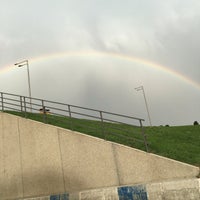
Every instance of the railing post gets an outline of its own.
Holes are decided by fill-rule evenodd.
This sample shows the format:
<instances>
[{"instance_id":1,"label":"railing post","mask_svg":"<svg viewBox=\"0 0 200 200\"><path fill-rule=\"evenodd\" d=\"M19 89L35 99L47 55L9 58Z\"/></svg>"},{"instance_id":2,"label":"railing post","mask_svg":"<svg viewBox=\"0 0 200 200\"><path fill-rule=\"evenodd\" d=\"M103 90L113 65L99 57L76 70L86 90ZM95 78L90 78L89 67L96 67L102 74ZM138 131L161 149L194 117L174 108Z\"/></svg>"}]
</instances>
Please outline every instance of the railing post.
<instances>
[{"instance_id":1,"label":"railing post","mask_svg":"<svg viewBox=\"0 0 200 200\"><path fill-rule=\"evenodd\" d=\"M25 96L23 97L24 101L24 106L25 118L27 118L27 114L26 101L26 97Z\"/></svg>"},{"instance_id":2,"label":"railing post","mask_svg":"<svg viewBox=\"0 0 200 200\"><path fill-rule=\"evenodd\" d=\"M104 126L103 115L102 111L98 111L100 112L100 116L102 129L102 134L105 140L106 140L105 127Z\"/></svg>"},{"instance_id":3,"label":"railing post","mask_svg":"<svg viewBox=\"0 0 200 200\"><path fill-rule=\"evenodd\" d=\"M144 144L147 152L149 152L148 145L146 137L144 130L144 128L142 124L142 120L141 119L139 120L140 124L141 130L144 140Z\"/></svg>"},{"instance_id":4,"label":"railing post","mask_svg":"<svg viewBox=\"0 0 200 200\"><path fill-rule=\"evenodd\" d=\"M20 102L21 114L23 111L23 106L22 101L23 103L22 96L20 96Z\"/></svg>"},{"instance_id":5,"label":"railing post","mask_svg":"<svg viewBox=\"0 0 200 200\"><path fill-rule=\"evenodd\" d=\"M47 123L46 116L46 109L44 104L44 100L42 100L42 104L43 114L43 122L46 123Z\"/></svg>"},{"instance_id":6,"label":"railing post","mask_svg":"<svg viewBox=\"0 0 200 200\"><path fill-rule=\"evenodd\" d=\"M2 112L4 111L4 105L3 92L1 92L1 100Z\"/></svg>"},{"instance_id":7,"label":"railing post","mask_svg":"<svg viewBox=\"0 0 200 200\"><path fill-rule=\"evenodd\" d=\"M70 121L70 125L72 132L73 130L73 125L72 118L71 107L72 106L68 105L68 109Z\"/></svg>"}]
</instances>

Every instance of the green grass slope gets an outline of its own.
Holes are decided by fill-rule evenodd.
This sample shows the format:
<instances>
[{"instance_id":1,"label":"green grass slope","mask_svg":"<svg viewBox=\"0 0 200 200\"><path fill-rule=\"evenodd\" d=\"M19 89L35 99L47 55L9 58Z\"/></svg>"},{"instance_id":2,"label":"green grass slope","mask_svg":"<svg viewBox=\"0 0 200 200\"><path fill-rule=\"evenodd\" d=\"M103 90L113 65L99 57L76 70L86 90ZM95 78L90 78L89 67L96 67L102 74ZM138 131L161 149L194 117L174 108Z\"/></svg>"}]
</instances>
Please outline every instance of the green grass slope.
<instances>
[{"instance_id":1,"label":"green grass slope","mask_svg":"<svg viewBox=\"0 0 200 200\"><path fill-rule=\"evenodd\" d=\"M157 154L177 160L198 166L199 168L200 166L200 126L175 126L173 127L146 127L146 133L148 136L151 152Z\"/></svg>"},{"instance_id":2,"label":"green grass slope","mask_svg":"<svg viewBox=\"0 0 200 200\"><path fill-rule=\"evenodd\" d=\"M146 133L149 148L149 152L151 152L163 156L187 163L200 167L200 125L195 126L183 126L165 127L161 126L157 127L145 127L145 135ZM83 119L79 119L64 117L60 117L52 115L34 114L26 113L26 117L35 120L43 122L45 120L49 124L69 129L90 135L119 143L143 150L145 150L144 143L139 141L144 139L140 128L123 124L110 123L104 122L102 125L102 122ZM9 113L21 116L24 116L24 113L9 111ZM114 132L116 134L110 134Z\"/></svg>"}]
</instances>

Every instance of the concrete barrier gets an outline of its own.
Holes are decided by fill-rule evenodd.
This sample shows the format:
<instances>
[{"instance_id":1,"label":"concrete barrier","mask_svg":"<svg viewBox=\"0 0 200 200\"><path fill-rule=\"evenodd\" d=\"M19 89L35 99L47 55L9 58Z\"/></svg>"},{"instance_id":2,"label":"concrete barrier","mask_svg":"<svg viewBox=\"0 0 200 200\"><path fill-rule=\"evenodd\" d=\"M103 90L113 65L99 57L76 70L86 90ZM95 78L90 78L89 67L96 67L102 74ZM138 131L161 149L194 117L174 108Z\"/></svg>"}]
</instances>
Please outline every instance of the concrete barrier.
<instances>
[{"instance_id":1,"label":"concrete barrier","mask_svg":"<svg viewBox=\"0 0 200 200\"><path fill-rule=\"evenodd\" d=\"M131 186L115 187L98 189L78 192L76 193L68 193L55 195L51 195L43 197L37 197L25 200L96 200L94 199L103 200L200 200L200 179L185 179L183 180L170 181L166 182L151 183L144 185L137 185Z\"/></svg>"},{"instance_id":2,"label":"concrete barrier","mask_svg":"<svg viewBox=\"0 0 200 200\"><path fill-rule=\"evenodd\" d=\"M138 184L151 182L187 178L195 178L199 173L199 168L183 163L148 153L118 144L106 141L76 132L30 120L4 113L0 113L0 199L8 199L29 197L36 196L43 196L51 194L73 193L77 191L109 187Z\"/></svg>"},{"instance_id":3,"label":"concrete barrier","mask_svg":"<svg viewBox=\"0 0 200 200\"><path fill-rule=\"evenodd\" d=\"M147 191L148 195L148 200L193 200L199 200L200 198L200 179L186 179L182 180L170 181L165 182L148 184L146 186Z\"/></svg>"}]
</instances>

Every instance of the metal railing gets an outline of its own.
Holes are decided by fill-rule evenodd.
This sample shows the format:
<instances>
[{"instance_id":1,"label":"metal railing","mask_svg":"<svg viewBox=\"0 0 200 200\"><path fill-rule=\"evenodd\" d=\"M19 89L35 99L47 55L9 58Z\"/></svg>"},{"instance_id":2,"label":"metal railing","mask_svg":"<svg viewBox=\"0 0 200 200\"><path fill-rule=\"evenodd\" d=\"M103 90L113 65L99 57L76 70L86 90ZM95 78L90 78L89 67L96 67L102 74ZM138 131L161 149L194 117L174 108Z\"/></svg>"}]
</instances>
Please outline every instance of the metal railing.
<instances>
[{"instance_id":1,"label":"metal railing","mask_svg":"<svg viewBox=\"0 0 200 200\"><path fill-rule=\"evenodd\" d=\"M30 97L13 94L8 93L0 92L0 109L2 112L6 112L46 123L77 131L108 140L124 144L126 145L144 150L148 152L148 145L142 122L144 121L144 119L123 115L89 108L46 100L35 98L31 98L30 102Z\"/></svg>"}]
</instances>

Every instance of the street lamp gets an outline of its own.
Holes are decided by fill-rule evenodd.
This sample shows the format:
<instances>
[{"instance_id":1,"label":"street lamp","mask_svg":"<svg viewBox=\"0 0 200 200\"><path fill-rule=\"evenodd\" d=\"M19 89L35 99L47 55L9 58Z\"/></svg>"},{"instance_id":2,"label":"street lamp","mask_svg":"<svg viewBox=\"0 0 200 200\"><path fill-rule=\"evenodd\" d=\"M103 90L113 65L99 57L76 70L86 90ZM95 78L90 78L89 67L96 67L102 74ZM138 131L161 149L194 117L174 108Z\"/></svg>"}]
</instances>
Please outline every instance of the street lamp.
<instances>
[{"instance_id":1,"label":"street lamp","mask_svg":"<svg viewBox=\"0 0 200 200\"><path fill-rule=\"evenodd\" d=\"M138 91L142 90L145 102L146 108L148 115L148 117L149 121L151 127L152 125L150 115L147 102L145 94L144 87L142 86L140 86L134 89L137 91Z\"/></svg>"},{"instance_id":2,"label":"street lamp","mask_svg":"<svg viewBox=\"0 0 200 200\"><path fill-rule=\"evenodd\" d=\"M30 103L30 108L32 113L32 104L31 91L30 76L29 69L29 65L28 60L26 60L13 64L17 66L17 67L21 67L26 65L27 67L28 82L29 93Z\"/></svg>"}]
</instances>

